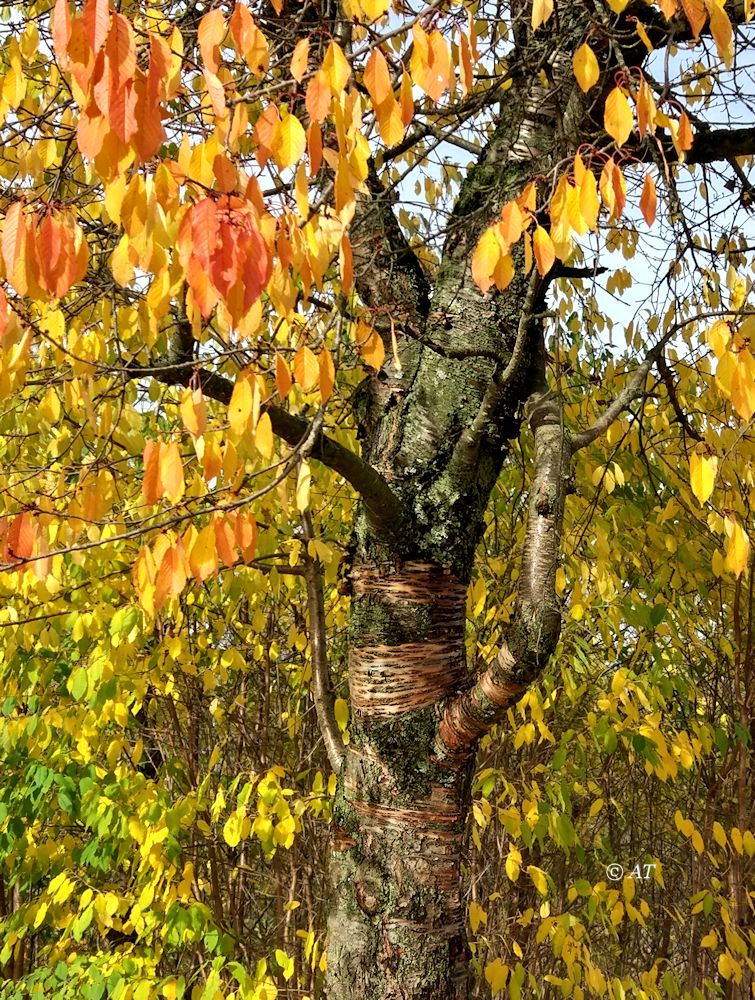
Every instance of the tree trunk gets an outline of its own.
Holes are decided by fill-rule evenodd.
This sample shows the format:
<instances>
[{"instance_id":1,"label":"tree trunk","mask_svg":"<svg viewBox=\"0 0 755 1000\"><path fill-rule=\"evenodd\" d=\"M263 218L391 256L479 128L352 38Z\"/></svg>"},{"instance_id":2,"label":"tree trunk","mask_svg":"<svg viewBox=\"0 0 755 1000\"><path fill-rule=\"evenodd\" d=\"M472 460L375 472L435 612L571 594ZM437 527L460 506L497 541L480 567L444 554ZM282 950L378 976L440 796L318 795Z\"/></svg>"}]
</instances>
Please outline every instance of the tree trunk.
<instances>
[{"instance_id":1,"label":"tree trunk","mask_svg":"<svg viewBox=\"0 0 755 1000\"><path fill-rule=\"evenodd\" d=\"M327 993L329 1000L417 1000L460 1000L467 996L467 950L460 870L464 822L469 806L469 767L443 768L433 757L437 720L436 705L456 690L465 678L464 623L466 587L443 566L411 560L398 566L361 566L353 571L353 605L349 678L352 712L351 741L341 773L332 850Z\"/></svg>"}]
</instances>

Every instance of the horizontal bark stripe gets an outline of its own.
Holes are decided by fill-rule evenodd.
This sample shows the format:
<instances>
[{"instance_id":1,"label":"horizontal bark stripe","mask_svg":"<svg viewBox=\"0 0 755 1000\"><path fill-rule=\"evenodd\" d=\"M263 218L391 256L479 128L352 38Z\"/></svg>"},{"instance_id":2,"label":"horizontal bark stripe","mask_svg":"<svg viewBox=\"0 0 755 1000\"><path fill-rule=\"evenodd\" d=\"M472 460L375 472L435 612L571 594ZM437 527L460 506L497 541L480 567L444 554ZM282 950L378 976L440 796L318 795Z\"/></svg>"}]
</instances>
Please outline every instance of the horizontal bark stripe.
<instances>
[{"instance_id":1,"label":"horizontal bark stripe","mask_svg":"<svg viewBox=\"0 0 755 1000\"><path fill-rule=\"evenodd\" d=\"M354 567L351 576L354 596L375 595L386 601L436 605L454 608L462 622L467 588L449 570L434 563L415 561L405 562L399 569L391 571L378 567L368 566Z\"/></svg>"},{"instance_id":2,"label":"horizontal bark stripe","mask_svg":"<svg viewBox=\"0 0 755 1000\"><path fill-rule=\"evenodd\" d=\"M447 837L450 842L457 843L457 833L453 828L463 819L460 811L446 812L434 808L414 809L399 807L394 808L352 799L349 805L363 818L362 827L371 823L378 827L410 827L418 829L424 838L439 843ZM426 852L423 847L423 857Z\"/></svg>"},{"instance_id":3,"label":"horizontal bark stripe","mask_svg":"<svg viewBox=\"0 0 755 1000\"><path fill-rule=\"evenodd\" d=\"M434 923L425 923L396 918L387 918L383 920L383 925L392 940L391 931L409 931L413 933L422 934L432 933L434 939L440 939L452 938L459 934L462 928L461 920L449 921L441 925Z\"/></svg>"},{"instance_id":4,"label":"horizontal bark stripe","mask_svg":"<svg viewBox=\"0 0 755 1000\"><path fill-rule=\"evenodd\" d=\"M464 651L461 642L450 644L446 642L419 642L394 646L378 645L353 648L349 655L349 685L352 708L357 715L374 717L389 717L431 705L458 687L465 675Z\"/></svg>"}]
</instances>

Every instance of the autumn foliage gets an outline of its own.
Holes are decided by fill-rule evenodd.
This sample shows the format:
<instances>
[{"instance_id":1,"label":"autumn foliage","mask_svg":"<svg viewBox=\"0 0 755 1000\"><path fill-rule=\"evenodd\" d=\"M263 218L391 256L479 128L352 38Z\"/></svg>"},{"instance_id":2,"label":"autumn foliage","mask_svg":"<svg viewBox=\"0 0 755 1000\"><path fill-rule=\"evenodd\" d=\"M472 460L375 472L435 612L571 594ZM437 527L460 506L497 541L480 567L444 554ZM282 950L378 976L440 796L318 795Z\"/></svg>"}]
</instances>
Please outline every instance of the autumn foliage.
<instances>
[{"instance_id":1,"label":"autumn foliage","mask_svg":"<svg viewBox=\"0 0 755 1000\"><path fill-rule=\"evenodd\" d=\"M524 355L543 367L534 402L558 400L562 435L575 447L553 593L564 625L555 651L479 741L476 771L469 770L463 897L474 997L743 998L755 988L754 650L755 340L751 99L754 3L711 0L404 4L396 0L175 2L36 0L8 5L0 39L0 731L0 999L261 1000L321 997L327 972L327 856L332 831L352 849L359 839L332 822L345 793L323 740L317 658L331 661L333 734L348 748L356 723L348 683L354 590L349 578L359 545L395 569L391 546L419 525L449 559L465 520L433 524L433 503L461 504L463 476L489 446L503 469L482 512L465 608L459 610L471 679L495 663L518 606L535 456L525 392L504 430L493 426L488 396L516 394L533 374L508 370ZM375 658L409 625L361 613ZM484 399L472 416L443 394L464 378ZM653 865L649 879L606 875L615 861ZM558 147L548 147L539 130L556 107ZM419 647L430 600L411 610ZM437 451L423 466L411 449L430 440ZM492 348L483 329L487 309L499 322Z\"/></svg>"}]
</instances>

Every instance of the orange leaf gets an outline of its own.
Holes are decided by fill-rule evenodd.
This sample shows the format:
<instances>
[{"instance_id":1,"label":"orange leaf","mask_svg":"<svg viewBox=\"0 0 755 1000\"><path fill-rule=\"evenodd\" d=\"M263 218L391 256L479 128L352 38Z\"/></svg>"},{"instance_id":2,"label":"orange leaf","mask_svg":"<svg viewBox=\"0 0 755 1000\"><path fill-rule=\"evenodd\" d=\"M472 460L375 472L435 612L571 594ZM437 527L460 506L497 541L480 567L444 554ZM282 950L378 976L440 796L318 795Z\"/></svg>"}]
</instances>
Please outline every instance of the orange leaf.
<instances>
[{"instance_id":1,"label":"orange leaf","mask_svg":"<svg viewBox=\"0 0 755 1000\"><path fill-rule=\"evenodd\" d=\"M383 342L376 330L359 319L356 332L357 348L361 357L366 364L378 371L382 368L385 357L385 350Z\"/></svg>"},{"instance_id":2,"label":"orange leaf","mask_svg":"<svg viewBox=\"0 0 755 1000\"><path fill-rule=\"evenodd\" d=\"M230 19L229 26L237 50L244 58L249 68L254 75L260 77L266 72L269 66L269 52L266 38L255 22L247 5L243 3L236 3Z\"/></svg>"},{"instance_id":3,"label":"orange leaf","mask_svg":"<svg viewBox=\"0 0 755 1000\"><path fill-rule=\"evenodd\" d=\"M327 76L323 70L318 70L308 84L305 102L308 113L314 122L319 123L323 121L330 110L331 90Z\"/></svg>"},{"instance_id":4,"label":"orange leaf","mask_svg":"<svg viewBox=\"0 0 755 1000\"><path fill-rule=\"evenodd\" d=\"M238 558L235 537L235 525L228 515L215 514L212 522L214 527L216 550L220 561L227 566L234 565Z\"/></svg>"},{"instance_id":5,"label":"orange leaf","mask_svg":"<svg viewBox=\"0 0 755 1000\"><path fill-rule=\"evenodd\" d=\"M253 514L244 513L240 513L237 518L235 528L235 532L236 542L241 552L244 561L249 562L254 559L255 554L257 531L256 519Z\"/></svg>"},{"instance_id":6,"label":"orange leaf","mask_svg":"<svg viewBox=\"0 0 755 1000\"><path fill-rule=\"evenodd\" d=\"M62 68L67 68L68 62L67 48L71 35L71 21L68 0L56 0L53 18L53 44L55 55Z\"/></svg>"},{"instance_id":7,"label":"orange leaf","mask_svg":"<svg viewBox=\"0 0 755 1000\"><path fill-rule=\"evenodd\" d=\"M301 82L307 70L309 50L309 39L306 37L301 39L296 45L292 56L290 68L292 76L297 82Z\"/></svg>"},{"instance_id":8,"label":"orange leaf","mask_svg":"<svg viewBox=\"0 0 755 1000\"><path fill-rule=\"evenodd\" d=\"M11 205L6 214L4 224L2 240L2 253L7 276L16 291L20 295L25 295L27 291L26 266L27 233L23 202L18 201Z\"/></svg>"},{"instance_id":9,"label":"orange leaf","mask_svg":"<svg viewBox=\"0 0 755 1000\"><path fill-rule=\"evenodd\" d=\"M689 118L684 110L680 116L677 137L677 143L681 151L688 151L693 146L693 137Z\"/></svg>"},{"instance_id":10,"label":"orange leaf","mask_svg":"<svg viewBox=\"0 0 755 1000\"><path fill-rule=\"evenodd\" d=\"M276 353L276 364L275 379L276 387L279 397L283 400L288 394L292 385L291 375L287 364L282 355Z\"/></svg>"},{"instance_id":11,"label":"orange leaf","mask_svg":"<svg viewBox=\"0 0 755 1000\"><path fill-rule=\"evenodd\" d=\"M305 344L296 353L294 360L294 376L297 382L305 391L310 389L317 384L319 377L319 366L316 355Z\"/></svg>"},{"instance_id":12,"label":"orange leaf","mask_svg":"<svg viewBox=\"0 0 755 1000\"><path fill-rule=\"evenodd\" d=\"M146 442L143 454L143 468L142 491L146 503L151 506L156 504L162 496L159 465L160 455L160 442L150 439Z\"/></svg>"},{"instance_id":13,"label":"orange leaf","mask_svg":"<svg viewBox=\"0 0 755 1000\"><path fill-rule=\"evenodd\" d=\"M33 555L36 527L33 515L28 511L22 511L14 520L9 529L5 546L7 554L10 560L25 560Z\"/></svg>"},{"instance_id":14,"label":"orange leaf","mask_svg":"<svg viewBox=\"0 0 755 1000\"><path fill-rule=\"evenodd\" d=\"M162 495L166 496L172 503L178 503L183 496L185 488L183 465L178 445L175 441L165 444L161 444L159 458L159 478Z\"/></svg>"},{"instance_id":15,"label":"orange leaf","mask_svg":"<svg viewBox=\"0 0 755 1000\"><path fill-rule=\"evenodd\" d=\"M697 39L705 23L707 17L705 3L701 0L682 0L682 4L684 12L694 35ZM713 0L713 4L715 5L715 0Z\"/></svg>"},{"instance_id":16,"label":"orange leaf","mask_svg":"<svg viewBox=\"0 0 755 1000\"><path fill-rule=\"evenodd\" d=\"M376 110L389 98L393 99L393 92L387 62L382 52L376 48L372 53L365 67L364 74L364 84L367 89Z\"/></svg>"},{"instance_id":17,"label":"orange leaf","mask_svg":"<svg viewBox=\"0 0 755 1000\"><path fill-rule=\"evenodd\" d=\"M342 291L349 292L353 286L353 261L351 244L348 235L344 233L341 240L339 251L339 266L341 275Z\"/></svg>"},{"instance_id":18,"label":"orange leaf","mask_svg":"<svg viewBox=\"0 0 755 1000\"><path fill-rule=\"evenodd\" d=\"M335 380L335 370L331 354L327 348L323 347L319 355L318 361L319 367L319 386L322 403L326 403L332 394Z\"/></svg>"},{"instance_id":19,"label":"orange leaf","mask_svg":"<svg viewBox=\"0 0 755 1000\"><path fill-rule=\"evenodd\" d=\"M546 230L541 226L537 226L533 235L533 250L538 271L542 277L550 271L555 261L555 250L550 236Z\"/></svg>"},{"instance_id":20,"label":"orange leaf","mask_svg":"<svg viewBox=\"0 0 755 1000\"><path fill-rule=\"evenodd\" d=\"M462 92L462 96L465 97L472 87L474 79L473 69L469 41L465 33L460 30L459 45L459 75Z\"/></svg>"},{"instance_id":21,"label":"orange leaf","mask_svg":"<svg viewBox=\"0 0 755 1000\"><path fill-rule=\"evenodd\" d=\"M656 217L656 208L657 204L656 189L655 182L649 173L645 175L642 192L639 205L644 218L648 226L652 226Z\"/></svg>"},{"instance_id":22,"label":"orange leaf","mask_svg":"<svg viewBox=\"0 0 755 1000\"><path fill-rule=\"evenodd\" d=\"M605 102L604 121L606 131L616 142L620 146L624 145L631 133L634 120L630 105L626 95L620 87L614 87Z\"/></svg>"},{"instance_id":23,"label":"orange leaf","mask_svg":"<svg viewBox=\"0 0 755 1000\"><path fill-rule=\"evenodd\" d=\"M309 161L309 168L308 172L310 177L314 177L318 172L320 168L322 160L322 134L317 121L313 120L311 123L307 133L307 145Z\"/></svg>"},{"instance_id":24,"label":"orange leaf","mask_svg":"<svg viewBox=\"0 0 755 1000\"><path fill-rule=\"evenodd\" d=\"M215 75L220 65L220 45L225 37L226 26L222 11L218 8L214 8L202 17L198 29L197 38L201 55L205 68Z\"/></svg>"},{"instance_id":25,"label":"orange leaf","mask_svg":"<svg viewBox=\"0 0 755 1000\"><path fill-rule=\"evenodd\" d=\"M179 540L181 551L173 544L165 551L159 566L156 583L156 605L162 603L158 597L167 598L179 595L183 590L186 584L187 578L182 544Z\"/></svg>"},{"instance_id":26,"label":"orange leaf","mask_svg":"<svg viewBox=\"0 0 755 1000\"><path fill-rule=\"evenodd\" d=\"M81 21L85 36L94 54L98 53L104 44L108 33L109 25L109 5L108 0L87 0L82 12Z\"/></svg>"},{"instance_id":27,"label":"orange leaf","mask_svg":"<svg viewBox=\"0 0 755 1000\"><path fill-rule=\"evenodd\" d=\"M132 26L126 17L118 13L113 13L111 20L110 28L107 38L105 50L110 72L110 86L113 91L119 90L133 79L136 68L136 50Z\"/></svg>"},{"instance_id":28,"label":"orange leaf","mask_svg":"<svg viewBox=\"0 0 755 1000\"><path fill-rule=\"evenodd\" d=\"M411 78L408 73L404 72L402 78L400 94L400 102L402 122L405 127L409 125L414 116L414 104L412 92L412 83Z\"/></svg>"},{"instance_id":29,"label":"orange leaf","mask_svg":"<svg viewBox=\"0 0 755 1000\"><path fill-rule=\"evenodd\" d=\"M512 247L520 238L524 227L524 223L521 210L516 201L511 201L505 204L501 212L501 220L497 227L499 233L507 248Z\"/></svg>"}]
</instances>

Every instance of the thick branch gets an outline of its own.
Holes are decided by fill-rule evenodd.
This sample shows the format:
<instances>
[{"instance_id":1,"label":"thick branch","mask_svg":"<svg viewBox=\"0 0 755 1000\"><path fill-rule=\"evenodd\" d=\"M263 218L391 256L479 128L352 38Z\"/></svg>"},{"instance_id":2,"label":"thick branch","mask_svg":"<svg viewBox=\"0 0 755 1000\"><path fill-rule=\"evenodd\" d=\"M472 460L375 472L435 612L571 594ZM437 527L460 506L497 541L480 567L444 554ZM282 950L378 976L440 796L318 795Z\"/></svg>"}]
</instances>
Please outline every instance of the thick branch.
<instances>
[{"instance_id":1,"label":"thick branch","mask_svg":"<svg viewBox=\"0 0 755 1000\"><path fill-rule=\"evenodd\" d=\"M541 670L554 650L560 633L561 611L555 588L555 578L558 565L565 496L569 490L571 453L568 436L563 427L561 403L541 385L528 403L530 425L535 439L535 471L530 493L526 534L514 616L498 658L477 680L475 684L446 703L436 737L436 757L452 766L463 763L474 750L479 739L495 725Z\"/></svg>"},{"instance_id":2,"label":"thick branch","mask_svg":"<svg viewBox=\"0 0 755 1000\"><path fill-rule=\"evenodd\" d=\"M700 129L696 132L692 148L686 153L686 162L690 164L706 163L755 154L755 127L749 128L712 130L706 129Z\"/></svg>"},{"instance_id":3,"label":"thick branch","mask_svg":"<svg viewBox=\"0 0 755 1000\"><path fill-rule=\"evenodd\" d=\"M324 598L322 579L322 569L319 559L309 553L308 544L314 537L312 522L309 510L300 515L306 549L304 556L308 598L309 638L312 666L313 697L319 726L331 766L335 773L339 773L344 759L345 747L335 717L335 700L332 687L326 644L326 628Z\"/></svg>"},{"instance_id":4,"label":"thick branch","mask_svg":"<svg viewBox=\"0 0 755 1000\"><path fill-rule=\"evenodd\" d=\"M400 501L383 477L351 450L342 446L323 433L318 431L309 451L311 456L341 475L355 489L362 499L372 528L380 534L395 535L400 533L404 522L404 513ZM164 384L188 386L194 379L201 385L204 395L227 405L231 399L233 384L229 379L188 363L142 366L133 363L128 366L128 375L133 378L152 377ZM298 447L308 436L311 427L308 421L274 405L269 405L266 409L271 421L273 432L292 447Z\"/></svg>"}]
</instances>

